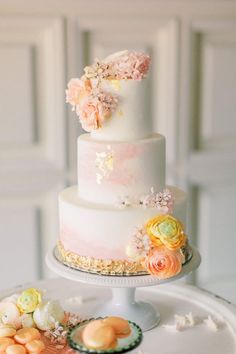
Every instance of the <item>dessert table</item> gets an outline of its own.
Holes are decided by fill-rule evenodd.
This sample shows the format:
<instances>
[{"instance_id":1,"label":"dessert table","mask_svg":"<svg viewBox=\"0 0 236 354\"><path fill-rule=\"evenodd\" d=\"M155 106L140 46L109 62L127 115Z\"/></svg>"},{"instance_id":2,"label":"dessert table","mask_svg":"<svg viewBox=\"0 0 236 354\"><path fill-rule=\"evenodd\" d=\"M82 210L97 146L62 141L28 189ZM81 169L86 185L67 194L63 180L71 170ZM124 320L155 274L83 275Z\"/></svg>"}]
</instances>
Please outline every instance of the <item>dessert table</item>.
<instances>
[{"instance_id":1,"label":"dessert table","mask_svg":"<svg viewBox=\"0 0 236 354\"><path fill-rule=\"evenodd\" d=\"M161 321L158 327L144 333L144 337L141 345L129 353L136 354L210 354L236 354L236 307L225 300L218 297L210 293L192 286L180 284L169 284L137 289L137 299L149 301L160 310L161 316ZM19 292L28 287L35 287L45 291L47 296L53 299L59 299L62 305L66 310L78 313L83 318L88 318L92 317L95 306L107 299L111 298L111 289L86 285L63 279L50 279L20 286L7 290L0 293L0 299L13 293ZM191 313L196 320L196 323L190 327L176 329L175 322L175 315L184 316ZM209 316L217 322L218 329L208 323Z\"/></svg>"}]
</instances>

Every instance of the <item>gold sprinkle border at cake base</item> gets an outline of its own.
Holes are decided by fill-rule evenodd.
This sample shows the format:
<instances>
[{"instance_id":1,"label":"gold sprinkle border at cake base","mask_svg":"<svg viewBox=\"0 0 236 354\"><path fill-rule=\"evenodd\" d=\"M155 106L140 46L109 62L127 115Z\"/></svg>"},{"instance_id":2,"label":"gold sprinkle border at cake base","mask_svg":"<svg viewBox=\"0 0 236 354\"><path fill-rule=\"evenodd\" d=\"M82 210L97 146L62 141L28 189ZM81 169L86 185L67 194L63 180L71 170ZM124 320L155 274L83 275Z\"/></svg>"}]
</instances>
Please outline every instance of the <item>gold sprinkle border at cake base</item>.
<instances>
[{"instance_id":1,"label":"gold sprinkle border at cake base","mask_svg":"<svg viewBox=\"0 0 236 354\"><path fill-rule=\"evenodd\" d=\"M56 258L62 263L71 268L87 272L92 273L103 275L131 276L132 275L149 275L145 268L138 262L130 262L126 260L97 259L92 257L85 256L81 256L64 248L61 242L58 242L56 250ZM188 244L186 245L183 250L181 250L185 258L184 264L191 260L192 256L192 251Z\"/></svg>"},{"instance_id":2,"label":"gold sprinkle border at cake base","mask_svg":"<svg viewBox=\"0 0 236 354\"><path fill-rule=\"evenodd\" d=\"M66 251L61 242L58 242L57 247L58 254L57 256L58 260L69 267L88 272L93 273L105 275L123 275L121 276L127 275L127 276L140 274L141 275L148 274L146 270L139 263L135 262L131 262L124 260L98 259L91 257L78 255L73 252L67 250Z\"/></svg>"}]
</instances>

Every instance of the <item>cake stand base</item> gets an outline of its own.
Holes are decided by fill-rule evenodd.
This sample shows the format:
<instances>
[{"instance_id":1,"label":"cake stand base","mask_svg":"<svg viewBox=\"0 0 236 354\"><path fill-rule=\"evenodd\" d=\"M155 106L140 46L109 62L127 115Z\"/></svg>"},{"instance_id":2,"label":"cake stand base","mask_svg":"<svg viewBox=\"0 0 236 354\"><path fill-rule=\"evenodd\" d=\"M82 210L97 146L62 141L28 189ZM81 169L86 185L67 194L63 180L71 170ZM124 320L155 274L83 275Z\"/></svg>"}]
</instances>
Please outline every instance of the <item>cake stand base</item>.
<instances>
[{"instance_id":1,"label":"cake stand base","mask_svg":"<svg viewBox=\"0 0 236 354\"><path fill-rule=\"evenodd\" d=\"M194 270L200 265L201 259L198 251L193 247L193 255L190 261L183 266L182 270L178 275L168 279L160 280L155 276L150 275L128 276L107 276L89 273L68 267L68 266L59 261L56 248L47 254L46 261L48 267L58 275L71 280L88 284L108 287L112 289L112 298L104 303L98 302L94 308L90 308L86 318L102 316L121 316L138 324L143 331L147 331L157 326L160 320L160 315L158 309L151 304L144 302L135 301L135 291L137 287L143 287L162 284L173 281L182 277Z\"/></svg>"},{"instance_id":2,"label":"cake stand base","mask_svg":"<svg viewBox=\"0 0 236 354\"><path fill-rule=\"evenodd\" d=\"M140 325L143 331L147 331L157 326L160 320L160 313L152 304L141 301L135 301L135 294L136 288L112 288L112 299L94 309L93 313L95 317L116 316L120 316L124 318L128 319Z\"/></svg>"}]
</instances>

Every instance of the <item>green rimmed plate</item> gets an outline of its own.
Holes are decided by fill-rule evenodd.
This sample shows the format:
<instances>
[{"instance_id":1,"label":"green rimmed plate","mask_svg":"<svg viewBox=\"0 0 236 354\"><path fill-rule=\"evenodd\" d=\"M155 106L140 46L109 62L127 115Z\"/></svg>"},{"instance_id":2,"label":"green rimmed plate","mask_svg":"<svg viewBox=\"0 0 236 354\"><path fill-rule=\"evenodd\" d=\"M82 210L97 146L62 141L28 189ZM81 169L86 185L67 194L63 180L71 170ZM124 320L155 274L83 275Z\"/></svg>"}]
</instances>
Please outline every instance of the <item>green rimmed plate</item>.
<instances>
[{"instance_id":1,"label":"green rimmed plate","mask_svg":"<svg viewBox=\"0 0 236 354\"><path fill-rule=\"evenodd\" d=\"M82 322L78 325L69 330L67 338L69 346L73 349L81 353L94 354L102 354L125 353L137 347L141 343L142 339L142 331L140 327L136 324L134 322L128 321L131 329L131 334L125 338L121 338L117 340L117 347L114 349L100 350L90 349L85 346L82 340L82 336L81 335L84 328L89 322L94 320L103 319L100 317L98 318L92 318L88 320Z\"/></svg>"}]
</instances>

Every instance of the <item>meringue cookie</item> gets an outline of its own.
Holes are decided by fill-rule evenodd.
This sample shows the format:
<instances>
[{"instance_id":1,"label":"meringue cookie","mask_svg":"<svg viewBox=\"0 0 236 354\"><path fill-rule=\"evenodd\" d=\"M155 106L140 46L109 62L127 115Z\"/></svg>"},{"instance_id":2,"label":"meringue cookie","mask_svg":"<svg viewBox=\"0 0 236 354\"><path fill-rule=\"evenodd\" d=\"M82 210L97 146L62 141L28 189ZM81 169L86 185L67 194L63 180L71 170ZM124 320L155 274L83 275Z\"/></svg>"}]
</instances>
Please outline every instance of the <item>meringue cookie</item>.
<instances>
[{"instance_id":1,"label":"meringue cookie","mask_svg":"<svg viewBox=\"0 0 236 354\"><path fill-rule=\"evenodd\" d=\"M13 327L17 329L21 327L20 316L20 312L16 305L10 302L1 302L0 305L0 324L12 325Z\"/></svg>"},{"instance_id":2,"label":"meringue cookie","mask_svg":"<svg viewBox=\"0 0 236 354\"><path fill-rule=\"evenodd\" d=\"M23 328L27 327L29 328L34 327L36 326L34 321L33 319L33 315L31 314L23 314L20 318L21 324Z\"/></svg>"},{"instance_id":3,"label":"meringue cookie","mask_svg":"<svg viewBox=\"0 0 236 354\"><path fill-rule=\"evenodd\" d=\"M55 324L59 322L59 323L63 321L65 314L59 302L60 301L49 301L47 302L42 304L38 306L34 312L33 317L34 321L39 329L44 331L48 330L53 329L55 328Z\"/></svg>"}]
</instances>

